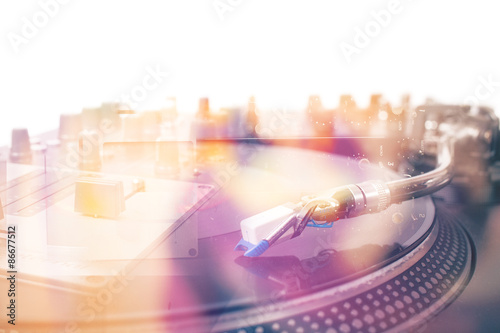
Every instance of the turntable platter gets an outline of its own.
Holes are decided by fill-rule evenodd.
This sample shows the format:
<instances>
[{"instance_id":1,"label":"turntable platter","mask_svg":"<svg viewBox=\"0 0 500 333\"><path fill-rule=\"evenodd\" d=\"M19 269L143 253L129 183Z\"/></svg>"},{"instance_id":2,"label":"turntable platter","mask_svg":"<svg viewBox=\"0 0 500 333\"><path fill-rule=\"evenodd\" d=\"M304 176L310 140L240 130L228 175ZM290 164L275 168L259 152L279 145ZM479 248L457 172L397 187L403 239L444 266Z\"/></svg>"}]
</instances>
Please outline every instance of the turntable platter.
<instances>
[{"instance_id":1,"label":"turntable platter","mask_svg":"<svg viewBox=\"0 0 500 333\"><path fill-rule=\"evenodd\" d=\"M233 249L241 236L239 225L241 220L259 212L289 201L296 202L302 196L345 184L374 179L393 179L397 174L376 165L371 165L367 157L362 155L347 157L294 148L226 142L207 143L211 158L205 161L196 182L209 183L220 188L216 195L193 215L199 236L197 253L192 258L158 259L169 245L160 245L147 259L138 261L130 273L124 291L114 294L105 311L92 310L87 297L71 294L72 301L82 305L76 313L64 314L65 322L54 320L44 324L53 327L65 327L70 316L76 328L86 331L105 327L110 331L126 328L134 332L156 331L313 332L373 332L410 329L423 324L458 296L470 278L474 265L473 245L455 217L435 205L429 196L397 204L382 212L339 221L330 228L307 227L301 236L272 247L260 258L248 258ZM33 321L27 327L38 327L42 323ZM97 298L102 288L94 291Z\"/></svg>"}]
</instances>

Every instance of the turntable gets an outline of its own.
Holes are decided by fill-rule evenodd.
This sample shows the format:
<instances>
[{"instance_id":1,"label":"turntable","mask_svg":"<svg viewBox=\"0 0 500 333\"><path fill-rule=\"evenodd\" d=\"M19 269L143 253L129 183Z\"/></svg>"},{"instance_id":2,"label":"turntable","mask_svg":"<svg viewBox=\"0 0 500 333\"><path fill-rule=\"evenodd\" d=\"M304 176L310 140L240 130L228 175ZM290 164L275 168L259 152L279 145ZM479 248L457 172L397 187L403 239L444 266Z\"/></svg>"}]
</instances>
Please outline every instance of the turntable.
<instances>
[{"instance_id":1,"label":"turntable","mask_svg":"<svg viewBox=\"0 0 500 333\"><path fill-rule=\"evenodd\" d=\"M33 138L25 129L13 129L11 146L2 149L1 240L5 255L1 255L2 293L9 295L1 305L8 311L1 325L8 332L365 332L440 330L440 313L461 296L473 276L477 258L473 238L480 234L467 214L495 200L498 120L490 108L429 103L411 108L408 96L396 107L375 94L367 108L358 107L350 96L344 95L335 109L324 108L318 96L311 96L305 111L259 110L253 97L245 107L211 111L208 99L201 99L198 114L192 118L177 112L175 105L156 111L138 112L110 103L75 114L61 115L59 129Z\"/></svg>"}]
</instances>

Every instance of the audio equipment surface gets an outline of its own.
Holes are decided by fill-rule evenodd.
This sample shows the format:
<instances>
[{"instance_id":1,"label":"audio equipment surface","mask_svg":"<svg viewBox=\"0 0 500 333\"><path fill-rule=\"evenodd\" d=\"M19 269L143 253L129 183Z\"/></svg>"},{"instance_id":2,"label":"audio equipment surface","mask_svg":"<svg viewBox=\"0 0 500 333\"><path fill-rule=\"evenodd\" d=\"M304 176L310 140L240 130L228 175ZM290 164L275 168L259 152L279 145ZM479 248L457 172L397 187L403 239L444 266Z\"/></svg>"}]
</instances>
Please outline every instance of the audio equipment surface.
<instances>
[{"instance_id":1,"label":"audio equipment surface","mask_svg":"<svg viewBox=\"0 0 500 333\"><path fill-rule=\"evenodd\" d=\"M470 141L457 139L460 149L449 152L453 162L477 160L477 164L453 165L455 179L451 186L445 148L432 138L433 122L445 122L437 116L455 107L428 105L410 110L408 105L392 108L375 98L367 109L356 109L345 95L335 111L323 109L314 95L305 114L283 115L280 121L272 118L258 120L252 102L244 114L241 109L229 109L213 115L204 99L195 119L180 116L171 109L145 114L110 108L85 109L80 115L61 117L60 129L31 139L25 130L14 130L12 147L2 149L0 196L2 205L0 228L2 287L6 292L14 275L16 293L6 301L15 304L15 327L18 332L372 332L424 330L440 312L456 300L470 282L478 260L468 217L456 209L467 193L467 205L486 196L495 198L493 183L467 187L466 175L477 185L485 168L480 162L491 158L486 136L496 139L496 132L483 131L475 155L463 149ZM260 241L245 239L247 230L261 236L277 230L269 227L298 212L316 198L333 203L334 211L315 203L301 229L296 225L279 235L293 234L291 240L281 236L255 257L237 250ZM344 209L337 190L348 184L355 198ZM385 197L384 186L371 191L365 184L376 180L378 184L389 184L392 201ZM374 194L388 201L374 206ZM435 159L438 171L428 173ZM489 122L476 121L477 129ZM361 208L355 200L365 200ZM419 133L420 124L428 130Z\"/></svg>"}]
</instances>

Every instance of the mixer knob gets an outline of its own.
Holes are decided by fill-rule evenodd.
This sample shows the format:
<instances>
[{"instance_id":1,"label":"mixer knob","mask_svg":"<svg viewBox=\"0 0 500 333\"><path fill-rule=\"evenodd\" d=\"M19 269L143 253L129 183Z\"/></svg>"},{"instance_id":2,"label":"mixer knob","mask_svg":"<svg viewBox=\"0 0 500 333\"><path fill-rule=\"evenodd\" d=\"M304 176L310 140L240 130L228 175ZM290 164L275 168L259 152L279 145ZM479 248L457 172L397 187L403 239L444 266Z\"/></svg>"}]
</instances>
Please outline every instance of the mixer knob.
<instances>
[{"instance_id":1,"label":"mixer knob","mask_svg":"<svg viewBox=\"0 0 500 333\"><path fill-rule=\"evenodd\" d=\"M31 163L32 159L32 153L30 140L28 132L29 131L25 128L12 129L12 139L10 153L10 160L15 163L22 163L27 164Z\"/></svg>"},{"instance_id":2,"label":"mixer knob","mask_svg":"<svg viewBox=\"0 0 500 333\"><path fill-rule=\"evenodd\" d=\"M401 97L401 105L406 111L409 108L410 104L411 97L410 94L403 94Z\"/></svg>"},{"instance_id":3,"label":"mixer knob","mask_svg":"<svg viewBox=\"0 0 500 333\"><path fill-rule=\"evenodd\" d=\"M378 94L372 94L370 98L370 104L367 111L367 114L370 119L378 119L382 106L383 106L382 95Z\"/></svg>"},{"instance_id":4,"label":"mixer knob","mask_svg":"<svg viewBox=\"0 0 500 333\"><path fill-rule=\"evenodd\" d=\"M97 171L101 169L101 150L100 139L96 131L83 130L80 134L78 140L79 166L81 170L93 171Z\"/></svg>"},{"instance_id":5,"label":"mixer knob","mask_svg":"<svg viewBox=\"0 0 500 333\"><path fill-rule=\"evenodd\" d=\"M382 98L382 95L380 94L372 94L370 97L370 108L375 109L376 109L380 106Z\"/></svg>"},{"instance_id":6,"label":"mixer knob","mask_svg":"<svg viewBox=\"0 0 500 333\"><path fill-rule=\"evenodd\" d=\"M171 97L167 98L167 106L163 109L161 111L161 120L163 123L170 122L174 122L176 119L178 115L177 108L177 102L175 97Z\"/></svg>"},{"instance_id":7,"label":"mixer knob","mask_svg":"<svg viewBox=\"0 0 500 333\"><path fill-rule=\"evenodd\" d=\"M402 121L405 119L406 115L410 108L410 96L409 94L405 94L401 96L401 103L399 107L396 107L392 108L392 113L397 116L397 119Z\"/></svg>"},{"instance_id":8,"label":"mixer knob","mask_svg":"<svg viewBox=\"0 0 500 333\"><path fill-rule=\"evenodd\" d=\"M238 107L234 107L226 109L227 115L227 135L234 138L238 137L242 137L244 135L242 132L242 124L243 112L242 108Z\"/></svg>"},{"instance_id":9,"label":"mixer knob","mask_svg":"<svg viewBox=\"0 0 500 333\"><path fill-rule=\"evenodd\" d=\"M314 123L318 122L318 118L323 110L323 108L322 103L319 96L315 95L311 95L309 98L308 102L308 106L306 112L309 119Z\"/></svg>"},{"instance_id":10,"label":"mixer knob","mask_svg":"<svg viewBox=\"0 0 500 333\"><path fill-rule=\"evenodd\" d=\"M118 127L120 122L119 115L119 105L116 103L103 103L101 107L89 108L84 108L81 115L82 119L82 126L83 130L90 130L99 132L101 135L106 136L116 131Z\"/></svg>"},{"instance_id":11,"label":"mixer knob","mask_svg":"<svg viewBox=\"0 0 500 333\"><path fill-rule=\"evenodd\" d=\"M61 114L59 124L59 132L58 136L59 140L64 141L76 141L78 138L78 136L82 129L82 118L81 114Z\"/></svg>"},{"instance_id":12,"label":"mixer knob","mask_svg":"<svg viewBox=\"0 0 500 333\"><path fill-rule=\"evenodd\" d=\"M120 107L119 103L111 102L106 102L101 104L100 111L100 116L101 120L99 121L105 120L108 124L105 125L112 128L112 129L116 129L119 125L120 124L120 120L118 111Z\"/></svg>"},{"instance_id":13,"label":"mixer knob","mask_svg":"<svg viewBox=\"0 0 500 333\"><path fill-rule=\"evenodd\" d=\"M197 140L201 139L214 138L216 135L216 124L214 120L211 116L209 106L209 98L200 98L198 111L195 118L191 124L191 138Z\"/></svg>"},{"instance_id":14,"label":"mixer knob","mask_svg":"<svg viewBox=\"0 0 500 333\"><path fill-rule=\"evenodd\" d=\"M142 114L121 114L122 139L123 141L134 142L138 142L142 140L143 132L143 118Z\"/></svg>"},{"instance_id":15,"label":"mixer knob","mask_svg":"<svg viewBox=\"0 0 500 333\"><path fill-rule=\"evenodd\" d=\"M323 108L321 100L319 96L317 95L312 95L309 97L308 104L308 113L310 113L314 114L314 113L319 111Z\"/></svg>"},{"instance_id":16,"label":"mixer knob","mask_svg":"<svg viewBox=\"0 0 500 333\"><path fill-rule=\"evenodd\" d=\"M208 98L200 98L199 102L199 106L197 114L197 117L202 119L206 119L210 117L209 100Z\"/></svg>"},{"instance_id":17,"label":"mixer knob","mask_svg":"<svg viewBox=\"0 0 500 333\"><path fill-rule=\"evenodd\" d=\"M83 130L89 130L96 131L99 129L100 119L100 108L83 108L82 111L81 115L82 121L82 126Z\"/></svg>"},{"instance_id":18,"label":"mixer knob","mask_svg":"<svg viewBox=\"0 0 500 333\"><path fill-rule=\"evenodd\" d=\"M306 112L311 122L315 135L322 137L328 137L333 135L333 110L328 110L323 107L320 97L316 95L311 95L309 98L308 107Z\"/></svg>"},{"instance_id":19,"label":"mixer knob","mask_svg":"<svg viewBox=\"0 0 500 333\"><path fill-rule=\"evenodd\" d=\"M345 112L348 113L355 110L356 108L356 103L351 95L349 95L345 94L347 95L342 95L340 96L339 105L339 111Z\"/></svg>"},{"instance_id":20,"label":"mixer knob","mask_svg":"<svg viewBox=\"0 0 500 333\"><path fill-rule=\"evenodd\" d=\"M201 118L197 118L192 121L191 127L191 138L197 140L208 139L212 139L216 137L216 122L212 119Z\"/></svg>"},{"instance_id":21,"label":"mixer knob","mask_svg":"<svg viewBox=\"0 0 500 333\"><path fill-rule=\"evenodd\" d=\"M255 100L254 96L250 97L248 105L248 109L246 117L246 134L250 137L255 137L257 136L256 132L256 128L259 122Z\"/></svg>"},{"instance_id":22,"label":"mixer knob","mask_svg":"<svg viewBox=\"0 0 500 333\"><path fill-rule=\"evenodd\" d=\"M154 141L160 136L160 132L161 114L159 111L142 111L143 123L143 136L144 140L150 141Z\"/></svg>"},{"instance_id":23,"label":"mixer knob","mask_svg":"<svg viewBox=\"0 0 500 333\"><path fill-rule=\"evenodd\" d=\"M357 112L356 102L354 100L351 95L341 95L340 98L338 107L337 111L338 115L337 114L338 119L339 119L347 123L351 122L353 116L355 112Z\"/></svg>"}]
</instances>

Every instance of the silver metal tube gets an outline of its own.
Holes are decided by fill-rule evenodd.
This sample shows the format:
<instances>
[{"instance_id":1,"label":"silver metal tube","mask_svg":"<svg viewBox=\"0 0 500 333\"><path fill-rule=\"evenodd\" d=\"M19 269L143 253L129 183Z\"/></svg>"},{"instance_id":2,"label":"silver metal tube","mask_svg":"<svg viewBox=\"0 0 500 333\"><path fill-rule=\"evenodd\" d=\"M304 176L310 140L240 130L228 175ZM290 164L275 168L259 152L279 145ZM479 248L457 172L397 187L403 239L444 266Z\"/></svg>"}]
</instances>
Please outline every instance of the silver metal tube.
<instances>
[{"instance_id":1,"label":"silver metal tube","mask_svg":"<svg viewBox=\"0 0 500 333\"><path fill-rule=\"evenodd\" d=\"M391 203L397 203L433 193L450 183L454 174L453 162L454 146L454 140L447 136L445 136L438 141L437 162L437 167L433 170L424 174L409 178L406 178L389 182L386 184L390 191Z\"/></svg>"},{"instance_id":2,"label":"silver metal tube","mask_svg":"<svg viewBox=\"0 0 500 333\"><path fill-rule=\"evenodd\" d=\"M329 191L334 193L325 198L320 197L311 199L298 211L278 225L271 233L252 249L246 252L245 256L258 256L287 232L291 227L295 228L292 238L300 235L311 217L317 221L335 221L341 218L351 217L363 214L374 213L384 210L391 204L427 195L437 191L451 182L454 173L453 166L454 140L446 135L438 142L437 165L435 169L424 174L410 178L406 178L385 183L379 180L374 180L356 184L352 184Z\"/></svg>"}]
</instances>

